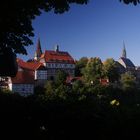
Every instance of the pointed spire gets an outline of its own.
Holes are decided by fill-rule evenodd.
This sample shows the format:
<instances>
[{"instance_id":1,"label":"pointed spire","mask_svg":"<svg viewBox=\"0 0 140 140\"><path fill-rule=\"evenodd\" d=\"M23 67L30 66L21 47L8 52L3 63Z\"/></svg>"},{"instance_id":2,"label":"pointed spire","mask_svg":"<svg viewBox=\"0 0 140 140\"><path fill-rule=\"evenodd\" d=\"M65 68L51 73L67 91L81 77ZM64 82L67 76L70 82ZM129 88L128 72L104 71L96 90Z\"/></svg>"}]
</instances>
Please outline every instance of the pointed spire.
<instances>
[{"instance_id":1,"label":"pointed spire","mask_svg":"<svg viewBox=\"0 0 140 140\"><path fill-rule=\"evenodd\" d=\"M40 38L38 38L38 40L36 48L35 55L34 59L37 60L38 60L38 57L39 59L42 54L42 50L41 47Z\"/></svg>"},{"instance_id":2,"label":"pointed spire","mask_svg":"<svg viewBox=\"0 0 140 140\"><path fill-rule=\"evenodd\" d=\"M126 50L124 41L123 40L123 45L122 56L123 58L127 58L126 54Z\"/></svg>"}]
</instances>

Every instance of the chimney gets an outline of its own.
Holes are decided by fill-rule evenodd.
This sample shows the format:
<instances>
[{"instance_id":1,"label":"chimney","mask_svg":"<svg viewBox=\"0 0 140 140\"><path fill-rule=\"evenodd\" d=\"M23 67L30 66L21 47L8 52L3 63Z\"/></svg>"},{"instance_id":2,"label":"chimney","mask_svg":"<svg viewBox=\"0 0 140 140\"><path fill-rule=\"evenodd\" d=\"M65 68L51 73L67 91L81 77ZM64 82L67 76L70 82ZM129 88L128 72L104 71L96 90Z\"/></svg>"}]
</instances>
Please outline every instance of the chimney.
<instances>
[{"instance_id":1,"label":"chimney","mask_svg":"<svg viewBox=\"0 0 140 140\"><path fill-rule=\"evenodd\" d=\"M55 52L59 52L59 45L55 45Z\"/></svg>"}]
</instances>

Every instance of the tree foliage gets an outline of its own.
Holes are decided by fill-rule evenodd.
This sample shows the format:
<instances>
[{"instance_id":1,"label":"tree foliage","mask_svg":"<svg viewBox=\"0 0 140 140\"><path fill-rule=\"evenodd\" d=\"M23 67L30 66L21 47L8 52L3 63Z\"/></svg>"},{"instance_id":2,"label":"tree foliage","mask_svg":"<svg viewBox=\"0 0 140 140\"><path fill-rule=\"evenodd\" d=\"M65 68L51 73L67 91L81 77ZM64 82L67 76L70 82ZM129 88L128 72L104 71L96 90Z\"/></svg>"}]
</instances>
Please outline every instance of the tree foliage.
<instances>
[{"instance_id":1,"label":"tree foliage","mask_svg":"<svg viewBox=\"0 0 140 140\"><path fill-rule=\"evenodd\" d=\"M0 6L0 32L1 30L0 37L0 48L2 49L8 46L9 47L10 47L15 51L13 52L27 54L25 47L26 46L31 45L32 43L31 37L33 37L34 36L32 24L32 20L36 18L35 17L40 15L42 11L46 11L47 12L52 10L55 13L62 13L69 10L70 8L70 4L74 3L79 4L87 4L89 0L14 0L10 1L6 0L2 2ZM136 4L139 3L139 0L120 0L127 4L132 3Z\"/></svg>"},{"instance_id":2,"label":"tree foliage","mask_svg":"<svg viewBox=\"0 0 140 140\"><path fill-rule=\"evenodd\" d=\"M82 71L83 69L86 65L88 61L88 58L87 57L83 57L81 58L76 62L75 71L75 75L78 76L82 76Z\"/></svg>"},{"instance_id":3,"label":"tree foliage","mask_svg":"<svg viewBox=\"0 0 140 140\"><path fill-rule=\"evenodd\" d=\"M10 1L6 0L2 2L0 6L0 32L1 30L0 37L0 48L2 49L8 46L9 47L10 47L15 51L13 52L27 54L25 47L26 46L31 45L32 43L31 37L33 37L34 36L32 24L32 20L36 18L35 17L40 15L42 11L46 11L47 12L53 10L55 14L56 13L62 13L69 10L70 6L71 3L84 4L86 4L88 0L54 0L56 1L48 0L14 0Z\"/></svg>"},{"instance_id":4,"label":"tree foliage","mask_svg":"<svg viewBox=\"0 0 140 140\"><path fill-rule=\"evenodd\" d=\"M121 75L121 80L122 88L125 90L134 89L136 84L136 80L135 76L130 73L131 72L127 72Z\"/></svg>"},{"instance_id":5,"label":"tree foliage","mask_svg":"<svg viewBox=\"0 0 140 140\"><path fill-rule=\"evenodd\" d=\"M126 4L134 3L132 4L136 5L139 3L140 3L140 0L120 0L121 3L122 1Z\"/></svg>"},{"instance_id":6,"label":"tree foliage","mask_svg":"<svg viewBox=\"0 0 140 140\"><path fill-rule=\"evenodd\" d=\"M66 80L66 79L68 75L65 71L61 70L58 70L58 71L55 78L55 84L58 86L62 84L65 84Z\"/></svg>"},{"instance_id":7,"label":"tree foliage","mask_svg":"<svg viewBox=\"0 0 140 140\"><path fill-rule=\"evenodd\" d=\"M87 81L89 83L94 82L92 83L99 81L99 80L102 76L103 66L101 59L97 57L93 58L90 58L90 59L87 64L83 71L83 75L86 82Z\"/></svg>"},{"instance_id":8,"label":"tree foliage","mask_svg":"<svg viewBox=\"0 0 140 140\"><path fill-rule=\"evenodd\" d=\"M107 60L103 63L104 65L103 64L104 69L105 77L106 75L110 82L112 82L117 81L119 78L119 73L116 63L113 58L110 58L106 59Z\"/></svg>"}]
</instances>

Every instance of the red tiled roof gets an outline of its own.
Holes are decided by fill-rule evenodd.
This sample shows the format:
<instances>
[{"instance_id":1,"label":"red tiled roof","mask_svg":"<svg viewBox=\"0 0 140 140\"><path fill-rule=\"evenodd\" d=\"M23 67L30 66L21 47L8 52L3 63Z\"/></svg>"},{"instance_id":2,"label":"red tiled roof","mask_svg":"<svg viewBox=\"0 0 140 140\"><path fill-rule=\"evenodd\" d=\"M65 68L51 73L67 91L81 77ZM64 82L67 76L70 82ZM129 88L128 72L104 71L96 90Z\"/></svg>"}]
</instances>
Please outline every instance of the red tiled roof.
<instances>
[{"instance_id":1,"label":"red tiled roof","mask_svg":"<svg viewBox=\"0 0 140 140\"><path fill-rule=\"evenodd\" d=\"M42 54L41 58L44 58L46 62L52 62L63 63L67 63L74 64L75 63L73 58L72 58L68 52L56 51L47 50L46 52L45 50L45 54Z\"/></svg>"},{"instance_id":2,"label":"red tiled roof","mask_svg":"<svg viewBox=\"0 0 140 140\"><path fill-rule=\"evenodd\" d=\"M32 71L18 71L16 75L16 77L12 78L11 79L12 83L15 84L33 84L34 82L34 72Z\"/></svg>"},{"instance_id":3,"label":"red tiled roof","mask_svg":"<svg viewBox=\"0 0 140 140\"><path fill-rule=\"evenodd\" d=\"M42 63L38 62L34 61L36 62L24 62L23 60L19 59L17 59L18 66L24 69L32 70L36 70L42 68L44 69L45 68Z\"/></svg>"},{"instance_id":4,"label":"red tiled roof","mask_svg":"<svg viewBox=\"0 0 140 140\"><path fill-rule=\"evenodd\" d=\"M70 83L74 81L80 80L81 82L83 80L82 77L76 77L68 76L66 80L66 83Z\"/></svg>"}]
</instances>

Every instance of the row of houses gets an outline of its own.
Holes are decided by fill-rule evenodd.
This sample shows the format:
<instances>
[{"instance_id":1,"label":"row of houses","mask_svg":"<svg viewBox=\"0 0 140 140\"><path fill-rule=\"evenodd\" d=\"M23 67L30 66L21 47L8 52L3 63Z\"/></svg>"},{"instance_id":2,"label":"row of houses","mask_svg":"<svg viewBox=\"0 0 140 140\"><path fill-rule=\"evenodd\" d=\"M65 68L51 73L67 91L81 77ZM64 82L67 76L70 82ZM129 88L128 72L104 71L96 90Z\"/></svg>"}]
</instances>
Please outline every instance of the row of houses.
<instances>
[{"instance_id":1,"label":"row of houses","mask_svg":"<svg viewBox=\"0 0 140 140\"><path fill-rule=\"evenodd\" d=\"M0 87L3 88L8 89L15 93L15 92L19 93L23 96L27 96L34 93L34 89L36 86L45 85L43 84L47 81L45 80L51 80L55 79L58 70L62 70L66 72L69 76L67 79L68 84L69 82L81 79L80 77L74 77L75 71L75 61L73 57L67 52L59 50L59 46L57 44L54 48L54 50L46 50L43 54L41 47L40 39L38 39L38 40L35 53L34 58L27 61L25 61L21 59L17 58L18 69L17 73L15 77L0 77ZM126 57L126 50L124 45L123 49L122 54L118 61L115 61L119 64L120 73L123 73L127 71L132 71L130 72L135 73L136 77L140 79L140 69L134 65L130 59ZM105 85L109 83L108 79L101 79L101 81L99 81Z\"/></svg>"},{"instance_id":2,"label":"row of houses","mask_svg":"<svg viewBox=\"0 0 140 140\"><path fill-rule=\"evenodd\" d=\"M0 82L1 89L2 88L10 89L13 92L17 92L21 94L23 96L27 96L34 93L34 88L39 85L43 85L46 81L47 80L52 80L54 79L56 75L58 70L62 70L66 72L69 76L74 77L75 69L75 62L73 58L68 52L62 51L59 50L59 46L57 44L54 49L55 50L45 50L45 52L43 54L41 47L40 41L39 39L37 44L34 58L27 61L23 61L23 60L18 58L17 61L18 67L18 71L15 77L1 77Z\"/></svg>"}]
</instances>

